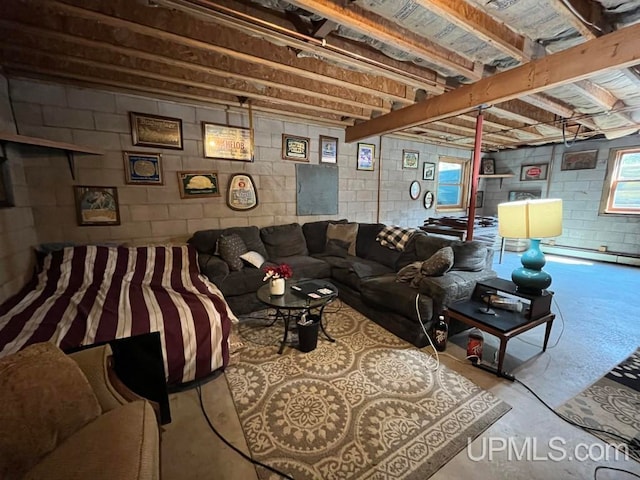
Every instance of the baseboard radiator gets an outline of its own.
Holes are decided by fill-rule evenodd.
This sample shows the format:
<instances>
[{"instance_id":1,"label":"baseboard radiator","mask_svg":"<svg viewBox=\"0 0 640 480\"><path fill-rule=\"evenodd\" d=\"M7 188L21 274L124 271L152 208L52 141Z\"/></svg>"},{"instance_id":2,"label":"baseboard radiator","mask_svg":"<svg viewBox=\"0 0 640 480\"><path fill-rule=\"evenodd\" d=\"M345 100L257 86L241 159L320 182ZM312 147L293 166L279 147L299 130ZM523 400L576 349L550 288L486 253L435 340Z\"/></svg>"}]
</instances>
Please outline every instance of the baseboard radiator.
<instances>
[{"instance_id":1,"label":"baseboard radiator","mask_svg":"<svg viewBox=\"0 0 640 480\"><path fill-rule=\"evenodd\" d=\"M546 254L553 254L591 260L622 264L634 266L640 266L640 255L625 254L613 252L604 252L581 248L556 245L550 245L542 244L541 247L542 251Z\"/></svg>"}]
</instances>

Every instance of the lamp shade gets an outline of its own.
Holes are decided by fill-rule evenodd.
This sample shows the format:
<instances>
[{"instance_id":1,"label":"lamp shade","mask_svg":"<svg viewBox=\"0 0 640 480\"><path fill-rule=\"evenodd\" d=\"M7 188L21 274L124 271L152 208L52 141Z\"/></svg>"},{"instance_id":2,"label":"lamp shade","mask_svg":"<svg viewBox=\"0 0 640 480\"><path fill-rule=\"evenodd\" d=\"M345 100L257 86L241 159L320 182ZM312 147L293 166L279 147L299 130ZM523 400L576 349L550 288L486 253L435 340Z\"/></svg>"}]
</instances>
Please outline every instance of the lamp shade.
<instances>
[{"instance_id":1,"label":"lamp shade","mask_svg":"<svg viewBox=\"0 0 640 480\"><path fill-rule=\"evenodd\" d=\"M499 236L510 238L544 238L557 236L562 234L562 199L537 199L502 203L498 205Z\"/></svg>"}]
</instances>

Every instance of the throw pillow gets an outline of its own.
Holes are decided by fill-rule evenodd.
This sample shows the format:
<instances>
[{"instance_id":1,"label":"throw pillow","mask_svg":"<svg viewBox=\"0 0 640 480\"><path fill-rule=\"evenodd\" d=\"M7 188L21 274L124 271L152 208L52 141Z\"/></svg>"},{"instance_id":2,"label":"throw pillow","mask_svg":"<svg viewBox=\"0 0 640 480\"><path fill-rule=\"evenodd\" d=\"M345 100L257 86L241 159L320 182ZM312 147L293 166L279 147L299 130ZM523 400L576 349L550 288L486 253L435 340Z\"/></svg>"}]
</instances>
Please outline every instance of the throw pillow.
<instances>
[{"instance_id":1,"label":"throw pillow","mask_svg":"<svg viewBox=\"0 0 640 480\"><path fill-rule=\"evenodd\" d=\"M229 266L230 270L235 271L240 271L243 267L243 263L240 255L247 253L248 250L244 242L240 236L235 234L221 236L218 240L218 248L219 254L222 258Z\"/></svg>"},{"instance_id":2,"label":"throw pillow","mask_svg":"<svg viewBox=\"0 0 640 480\"><path fill-rule=\"evenodd\" d=\"M452 270L469 271L481 271L485 266L487 254L486 251L487 247L483 243L477 242L468 242L456 241L451 244L453 249L454 257L454 262Z\"/></svg>"},{"instance_id":3,"label":"throw pillow","mask_svg":"<svg viewBox=\"0 0 640 480\"><path fill-rule=\"evenodd\" d=\"M21 479L38 461L66 439L100 415L101 409L90 385L77 363L51 343L38 343L0 359L0 455L0 479Z\"/></svg>"},{"instance_id":4,"label":"throw pillow","mask_svg":"<svg viewBox=\"0 0 640 480\"><path fill-rule=\"evenodd\" d=\"M452 268L454 261L454 253L452 247L444 247L438 251L428 259L422 262L421 267L421 273L426 276L441 276Z\"/></svg>"},{"instance_id":5,"label":"throw pillow","mask_svg":"<svg viewBox=\"0 0 640 480\"><path fill-rule=\"evenodd\" d=\"M249 264L259 269L265 263L265 259L262 255L257 252L253 251L249 251L239 256L240 258Z\"/></svg>"},{"instance_id":6,"label":"throw pillow","mask_svg":"<svg viewBox=\"0 0 640 480\"><path fill-rule=\"evenodd\" d=\"M423 262L417 261L409 264L399 270L396 275L396 282L411 282L416 276L420 275L421 269Z\"/></svg>"},{"instance_id":7,"label":"throw pillow","mask_svg":"<svg viewBox=\"0 0 640 480\"><path fill-rule=\"evenodd\" d=\"M349 243L339 240L333 239L328 240L325 248L324 255L333 256L344 258L348 255Z\"/></svg>"},{"instance_id":8,"label":"throw pillow","mask_svg":"<svg viewBox=\"0 0 640 480\"><path fill-rule=\"evenodd\" d=\"M356 254L356 242L358 231L358 224L353 222L354 223L334 224L329 224L327 228L327 243L331 240L338 240L348 244L348 254L355 256Z\"/></svg>"}]
</instances>

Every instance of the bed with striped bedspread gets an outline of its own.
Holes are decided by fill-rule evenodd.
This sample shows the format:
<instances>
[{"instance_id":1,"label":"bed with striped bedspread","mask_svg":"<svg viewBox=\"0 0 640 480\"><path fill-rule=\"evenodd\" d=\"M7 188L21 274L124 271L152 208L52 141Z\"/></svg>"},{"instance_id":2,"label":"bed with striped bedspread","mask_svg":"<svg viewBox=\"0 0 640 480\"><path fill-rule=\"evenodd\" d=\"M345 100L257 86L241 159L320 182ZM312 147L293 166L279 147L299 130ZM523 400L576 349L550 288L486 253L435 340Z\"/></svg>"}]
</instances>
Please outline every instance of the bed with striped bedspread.
<instances>
[{"instance_id":1,"label":"bed with striped bedspread","mask_svg":"<svg viewBox=\"0 0 640 480\"><path fill-rule=\"evenodd\" d=\"M13 353L33 343L45 341L53 342L64 350L155 331L160 331L168 385L177 385L201 378L228 364L229 357L228 340L232 322L236 320L221 292L199 272L196 251L191 245L133 247L79 246L66 248L46 255L41 273L17 295L0 306L0 357Z\"/></svg>"}]
</instances>

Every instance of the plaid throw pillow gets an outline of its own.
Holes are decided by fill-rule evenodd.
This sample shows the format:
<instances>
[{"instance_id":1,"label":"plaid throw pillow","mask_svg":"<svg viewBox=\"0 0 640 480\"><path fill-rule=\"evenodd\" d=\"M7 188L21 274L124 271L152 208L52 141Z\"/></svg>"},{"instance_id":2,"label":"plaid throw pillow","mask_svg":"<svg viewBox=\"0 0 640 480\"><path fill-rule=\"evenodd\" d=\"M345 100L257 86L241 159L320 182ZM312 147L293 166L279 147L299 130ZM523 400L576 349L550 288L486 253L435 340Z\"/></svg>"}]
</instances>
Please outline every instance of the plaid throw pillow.
<instances>
[{"instance_id":1,"label":"plaid throw pillow","mask_svg":"<svg viewBox=\"0 0 640 480\"><path fill-rule=\"evenodd\" d=\"M416 231L416 229L406 229L396 226L386 226L377 234L376 240L382 245L394 250L403 251L407 243L411 237Z\"/></svg>"}]
</instances>

